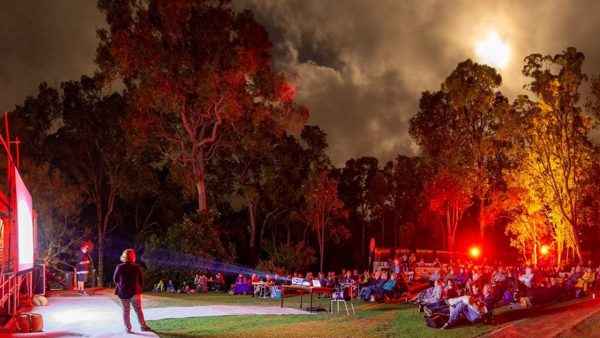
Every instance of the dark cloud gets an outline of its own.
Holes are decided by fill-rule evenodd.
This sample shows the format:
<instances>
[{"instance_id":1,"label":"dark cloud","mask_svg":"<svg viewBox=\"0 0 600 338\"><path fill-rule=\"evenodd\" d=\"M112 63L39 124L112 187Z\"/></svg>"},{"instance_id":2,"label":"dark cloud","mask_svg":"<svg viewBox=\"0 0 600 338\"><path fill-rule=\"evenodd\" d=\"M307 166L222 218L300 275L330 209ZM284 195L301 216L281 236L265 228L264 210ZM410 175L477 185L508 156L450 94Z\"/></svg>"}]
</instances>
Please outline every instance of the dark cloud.
<instances>
[{"instance_id":1,"label":"dark cloud","mask_svg":"<svg viewBox=\"0 0 600 338\"><path fill-rule=\"evenodd\" d=\"M237 9L250 8L268 30L274 45L275 66L297 83L298 99L313 111L310 123L319 124L329 135L330 155L338 166L351 157L371 155L387 161L399 153L411 155L418 151L408 135L409 118L417 111L420 93L425 90L437 90L440 84L459 62L469 58L475 59L474 43L492 31L496 31L511 47L511 60L507 68L501 72L505 83L502 89L512 99L526 81L520 74L523 58L530 53L555 54L572 45L585 53L587 58L585 69L588 74L600 74L600 45L595 42L600 30L600 21L596 19L600 9L600 1L566 0L547 1L397 0L240 0L234 2ZM38 84L43 81L54 84L93 73L95 67L93 63L97 41L95 34L96 27L103 25L103 17L98 11L94 0L57 0L51 1L7 0L0 1L0 109L10 109L27 95L35 94Z\"/></svg>"},{"instance_id":2,"label":"dark cloud","mask_svg":"<svg viewBox=\"0 0 600 338\"><path fill-rule=\"evenodd\" d=\"M258 19L270 31L275 46L276 66L289 74L298 84L298 99L312 110L311 123L319 124L329 135L331 157L338 166L351 157L373 155L382 160L389 160L399 153L411 155L418 151L408 135L408 121L418 108L418 100L422 91L439 89L440 84L459 62L469 58L476 59L474 51L475 42L495 30L511 47L511 59L507 68L501 71L504 81L503 91L511 98L520 93L526 81L520 73L523 58L531 53L554 54L574 45L587 55L586 71L591 74L599 73L600 48L594 39L600 31L600 22L596 18L600 5L599 1L455 1L435 0L413 1L313 0L245 0L237 3L238 8L246 7L254 11Z\"/></svg>"},{"instance_id":3,"label":"dark cloud","mask_svg":"<svg viewBox=\"0 0 600 338\"><path fill-rule=\"evenodd\" d=\"M97 44L96 27L103 26L103 16L99 13L94 0L57 0L53 1L11 0L0 2L0 109L11 110L15 104L21 103L27 95L35 95L39 84L44 81L52 85L56 85L63 81L77 79L84 74L91 75L95 68L93 61Z\"/></svg>"}]
</instances>

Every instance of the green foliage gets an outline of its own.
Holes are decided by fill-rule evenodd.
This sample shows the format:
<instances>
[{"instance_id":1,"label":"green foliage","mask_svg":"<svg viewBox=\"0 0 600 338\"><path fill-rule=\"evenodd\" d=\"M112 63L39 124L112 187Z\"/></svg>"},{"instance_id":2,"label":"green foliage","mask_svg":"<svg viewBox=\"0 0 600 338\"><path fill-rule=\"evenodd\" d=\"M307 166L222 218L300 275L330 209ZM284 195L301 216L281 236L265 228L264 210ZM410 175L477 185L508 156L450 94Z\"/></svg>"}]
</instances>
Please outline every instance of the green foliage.
<instances>
[{"instance_id":1,"label":"green foliage","mask_svg":"<svg viewBox=\"0 0 600 338\"><path fill-rule=\"evenodd\" d=\"M259 260L258 264L256 266L256 270L267 273L274 274L278 274L282 276L286 276L288 271L284 268L276 265L276 263L271 259L267 260Z\"/></svg>"},{"instance_id":2,"label":"green foliage","mask_svg":"<svg viewBox=\"0 0 600 338\"><path fill-rule=\"evenodd\" d=\"M319 247L320 265L320 271L323 271L323 267L325 247L326 242L332 240L338 243L340 240L349 238L350 234L348 230L340 221L347 218L347 212L344 208L344 204L339 198L338 194L337 181L329 176L329 171L321 171L310 178L304 190L306 205L302 213L302 217L307 225L312 229L316 236Z\"/></svg>"},{"instance_id":3,"label":"green foliage","mask_svg":"<svg viewBox=\"0 0 600 338\"><path fill-rule=\"evenodd\" d=\"M170 278L180 280L187 280L195 272L201 269L214 269L215 263L230 263L236 261L236 252L233 244L222 239L217 225L212 222L209 215L196 214L185 215L180 222L168 228L165 234L161 236L153 235L148 238L142 258L147 267L148 280L154 280Z\"/></svg>"},{"instance_id":4,"label":"green foliage","mask_svg":"<svg viewBox=\"0 0 600 338\"><path fill-rule=\"evenodd\" d=\"M316 251L302 242L294 243L282 243L278 244L273 242L269 242L265 244L264 249L269 255L270 259L269 260L274 266L283 269L285 273L296 272L304 272L309 270L312 265L316 262ZM263 270L267 272L271 270Z\"/></svg>"},{"instance_id":5,"label":"green foliage","mask_svg":"<svg viewBox=\"0 0 600 338\"><path fill-rule=\"evenodd\" d=\"M487 210L494 192L500 179L501 163L498 159L503 150L503 144L497 141L496 135L501 116L509 107L507 100L498 90L502 82L502 78L493 68L467 60L458 64L456 69L448 76L437 93L425 92L421 96L419 110L410 122L410 134L437 170L444 168L457 173L461 171L463 178L463 186L471 195L478 210L477 218L482 238L487 224L493 214Z\"/></svg>"}]
</instances>

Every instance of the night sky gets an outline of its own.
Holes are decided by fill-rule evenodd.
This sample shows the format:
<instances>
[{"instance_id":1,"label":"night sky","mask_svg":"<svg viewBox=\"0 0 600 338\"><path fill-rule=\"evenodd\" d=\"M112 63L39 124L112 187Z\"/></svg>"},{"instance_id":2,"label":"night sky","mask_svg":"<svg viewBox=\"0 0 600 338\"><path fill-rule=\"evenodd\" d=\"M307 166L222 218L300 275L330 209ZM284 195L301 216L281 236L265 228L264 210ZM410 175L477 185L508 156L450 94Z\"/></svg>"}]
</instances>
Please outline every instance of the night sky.
<instances>
[{"instance_id":1,"label":"night sky","mask_svg":"<svg viewBox=\"0 0 600 338\"><path fill-rule=\"evenodd\" d=\"M600 74L600 46L597 42L600 31L600 1L455 1L433 0L406 1L324 0L235 0L235 8L250 8L270 33L274 46L275 66L286 73L297 84L299 101L307 105L312 112L310 123L319 125L329 134L330 154L335 165L342 165L348 158L371 155L387 161L398 154L415 155L418 150L408 135L409 118L417 111L420 93L425 90L438 90L440 84L459 62L469 58L477 60L474 46L492 30L509 45L511 57L507 67L501 71L505 83L502 90L512 100L526 81L520 74L523 58L531 53L556 54L573 45L586 55L585 71L590 75ZM92 74L95 68L93 61L97 44L95 29L103 25L103 17L96 8L95 0L55 0L51 1L3 0L0 4L0 109L10 110L27 96L36 93L38 84L43 81L55 86L62 81L78 79L82 74Z\"/></svg>"}]
</instances>

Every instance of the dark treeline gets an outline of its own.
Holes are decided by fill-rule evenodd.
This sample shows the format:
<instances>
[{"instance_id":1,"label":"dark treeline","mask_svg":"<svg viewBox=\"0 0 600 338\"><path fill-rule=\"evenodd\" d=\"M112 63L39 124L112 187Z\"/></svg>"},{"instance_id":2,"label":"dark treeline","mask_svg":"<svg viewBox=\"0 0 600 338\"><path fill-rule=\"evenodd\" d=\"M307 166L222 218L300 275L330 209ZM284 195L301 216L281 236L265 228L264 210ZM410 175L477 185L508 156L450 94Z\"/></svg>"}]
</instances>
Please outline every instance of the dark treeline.
<instances>
[{"instance_id":1,"label":"dark treeline","mask_svg":"<svg viewBox=\"0 0 600 338\"><path fill-rule=\"evenodd\" d=\"M572 47L555 56L530 55L522 71L531 81L526 93L511 103L499 90L502 80L495 69L468 60L459 64L437 91L423 93L409 132L422 151L418 157L400 155L385 164L370 156L348 160L342 168L333 167L327 154L327 134L317 126L307 126L309 111L294 100L294 88L272 65L269 36L249 11L233 12L226 1L99 1L98 6L106 14L108 29L98 31L97 74L52 87L45 84L10 113L11 128L21 141L21 167L40 215L40 245L43 259L52 264L71 263L79 244L87 239L94 244L100 281L107 281L121 251L130 246L141 252L150 274L193 270L185 256L213 262L240 264L271 272L314 269L365 268L369 240L374 237L378 246L465 251L467 246L479 242L490 255L508 250L510 245L532 264L537 264L539 248L547 244L557 255L557 262L579 258L598 237L600 223L597 149L588 136L597 123L600 83L593 77L589 98L580 99L579 90L588 78L582 73L583 55Z\"/></svg>"}]
</instances>

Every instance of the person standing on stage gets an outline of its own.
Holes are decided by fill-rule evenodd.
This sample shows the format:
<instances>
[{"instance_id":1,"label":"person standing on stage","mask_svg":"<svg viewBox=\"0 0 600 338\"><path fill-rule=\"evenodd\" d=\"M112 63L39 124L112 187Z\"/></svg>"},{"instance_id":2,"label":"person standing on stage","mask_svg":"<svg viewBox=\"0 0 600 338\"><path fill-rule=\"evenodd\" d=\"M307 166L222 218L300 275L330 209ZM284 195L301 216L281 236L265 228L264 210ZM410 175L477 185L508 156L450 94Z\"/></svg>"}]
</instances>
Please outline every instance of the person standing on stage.
<instances>
[{"instance_id":1,"label":"person standing on stage","mask_svg":"<svg viewBox=\"0 0 600 338\"><path fill-rule=\"evenodd\" d=\"M144 284L144 274L142 268L139 264L135 263L136 259L136 255L134 249L126 249L123 253L121 257L122 264L119 264L115 270L113 280L116 286L115 294L120 298L123 309L123 320L127 333L131 333L132 328L130 318L130 309L132 305L137 316L141 331L148 331L152 330L146 324L142 310L141 295Z\"/></svg>"},{"instance_id":2,"label":"person standing on stage","mask_svg":"<svg viewBox=\"0 0 600 338\"><path fill-rule=\"evenodd\" d=\"M91 259L88 252L88 246L89 245L85 244L81 247L81 251L78 258L78 263L76 268L77 272L77 288L79 294L86 294L85 289L85 284L88 280L88 276L90 271L91 263Z\"/></svg>"}]
</instances>

